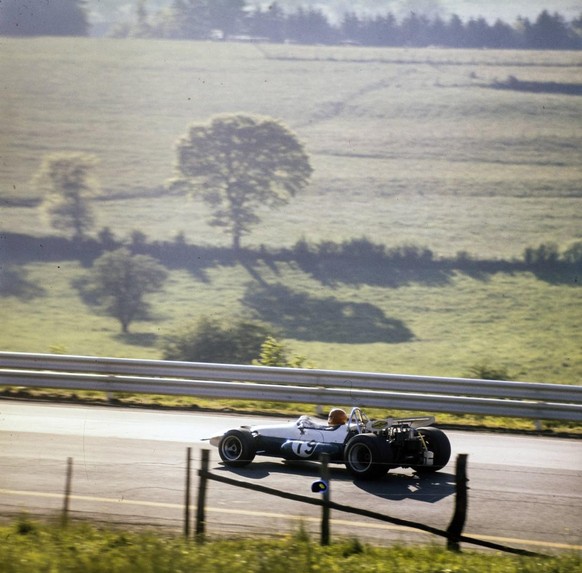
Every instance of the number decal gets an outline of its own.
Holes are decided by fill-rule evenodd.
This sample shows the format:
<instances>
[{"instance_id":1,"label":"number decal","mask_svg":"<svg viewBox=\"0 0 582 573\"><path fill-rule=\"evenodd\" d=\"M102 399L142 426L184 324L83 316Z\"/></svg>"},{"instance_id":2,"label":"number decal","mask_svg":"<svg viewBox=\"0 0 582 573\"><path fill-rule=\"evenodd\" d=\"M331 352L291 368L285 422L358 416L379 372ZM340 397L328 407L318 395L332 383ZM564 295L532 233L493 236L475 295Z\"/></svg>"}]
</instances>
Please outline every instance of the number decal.
<instances>
[{"instance_id":1,"label":"number decal","mask_svg":"<svg viewBox=\"0 0 582 573\"><path fill-rule=\"evenodd\" d=\"M295 455L299 457L306 458L310 457L313 453L316 447L317 443L315 440L309 442L297 441L292 442L292 450Z\"/></svg>"}]
</instances>

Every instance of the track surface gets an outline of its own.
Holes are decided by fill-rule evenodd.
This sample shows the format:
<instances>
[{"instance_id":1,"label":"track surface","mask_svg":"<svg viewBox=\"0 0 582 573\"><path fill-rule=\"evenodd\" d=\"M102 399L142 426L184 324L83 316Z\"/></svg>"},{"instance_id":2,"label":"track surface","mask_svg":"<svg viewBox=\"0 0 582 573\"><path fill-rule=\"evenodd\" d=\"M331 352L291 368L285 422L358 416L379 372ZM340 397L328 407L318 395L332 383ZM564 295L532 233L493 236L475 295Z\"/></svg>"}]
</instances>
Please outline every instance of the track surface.
<instances>
[{"instance_id":1,"label":"track surface","mask_svg":"<svg viewBox=\"0 0 582 573\"><path fill-rule=\"evenodd\" d=\"M186 456L187 447L192 446L193 488L192 500L195 505L200 449L210 447L202 440L242 424L279 423L278 419L224 415L0 401L0 515L59 512L62 506L67 457L75 459L70 511L73 517L84 517L124 524L148 524L180 530L183 526ZM452 517L454 501L454 461L457 454L468 453L469 513L464 533L515 547L538 550L582 549L582 448L579 440L454 431L447 432L454 449L450 464L439 473L420 479L409 470L394 470L378 482L354 482L342 466L331 466L331 500L444 529ZM207 503L208 533L276 533L295 529L301 524L318 535L320 508L210 482ZM234 471L221 465L216 449L211 448L211 472L311 497L310 485L319 477L317 463L286 463L274 458L259 457L247 468ZM331 533L377 543L442 541L428 534L333 511Z\"/></svg>"}]
</instances>

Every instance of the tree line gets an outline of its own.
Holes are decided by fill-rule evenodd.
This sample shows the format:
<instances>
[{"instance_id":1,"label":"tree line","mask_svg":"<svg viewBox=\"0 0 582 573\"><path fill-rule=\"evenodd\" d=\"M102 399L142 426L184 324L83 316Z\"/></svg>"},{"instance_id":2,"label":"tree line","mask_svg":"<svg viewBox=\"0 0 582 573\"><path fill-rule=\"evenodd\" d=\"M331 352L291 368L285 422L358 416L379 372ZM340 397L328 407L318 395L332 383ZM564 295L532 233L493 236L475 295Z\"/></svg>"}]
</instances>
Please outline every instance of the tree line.
<instances>
[{"instance_id":1,"label":"tree line","mask_svg":"<svg viewBox=\"0 0 582 573\"><path fill-rule=\"evenodd\" d=\"M304 44L352 44L366 46L415 47L437 46L459 48L522 49L582 49L582 15L568 22L560 13L543 10L534 21L524 17L511 24L498 19L492 24L482 17L465 20L454 14L445 20L441 16L431 17L419 12L411 12L399 20L392 12L373 16L363 16L353 12L346 12L339 23L332 23L321 10L312 7L286 11L276 2L265 8L248 6L244 0L171 0L163 10L150 11L146 0L136 0L134 11L130 21L116 24L109 34L115 37L159 38L193 40L211 39L261 41L278 43L289 42ZM81 36L89 34L90 28L86 5L83 0L55 0L39 3L32 8L18 0L4 0L0 5L0 35L26 36L49 35Z\"/></svg>"},{"instance_id":2,"label":"tree line","mask_svg":"<svg viewBox=\"0 0 582 573\"><path fill-rule=\"evenodd\" d=\"M521 257L509 259L484 259L462 251L453 256L439 256L427 247L410 244L389 247L364 237L336 242L332 241L310 242L302 238L290 247L272 248L245 248L235 254L230 247L205 246L187 242L182 233L168 241L152 241L142 232L135 230L125 237L117 237L110 228L102 228L95 237L78 240L61 236L39 237L8 233L2 233L3 246L8 254L0 287L0 297L16 297L26 301L44 295L43 287L29 280L23 262L37 260L79 260L89 272L74 284L86 304L116 319L123 333L127 333L132 322L149 317L150 313L149 295L163 290L171 269L184 268L202 276L208 267L241 264L250 270L262 263L272 266L276 263L290 263L324 284L349 283L396 287L415 282L444 285L456 271L482 279L498 273L528 272L551 283L578 286L582 270L582 240L574 241L564 249L551 242L524 249ZM177 354L180 343L175 339L166 349L168 358L178 359ZM277 337L279 333L269 331L266 336ZM190 337L191 333L188 328L181 336ZM211 330L206 323L203 330Z\"/></svg>"}]
</instances>

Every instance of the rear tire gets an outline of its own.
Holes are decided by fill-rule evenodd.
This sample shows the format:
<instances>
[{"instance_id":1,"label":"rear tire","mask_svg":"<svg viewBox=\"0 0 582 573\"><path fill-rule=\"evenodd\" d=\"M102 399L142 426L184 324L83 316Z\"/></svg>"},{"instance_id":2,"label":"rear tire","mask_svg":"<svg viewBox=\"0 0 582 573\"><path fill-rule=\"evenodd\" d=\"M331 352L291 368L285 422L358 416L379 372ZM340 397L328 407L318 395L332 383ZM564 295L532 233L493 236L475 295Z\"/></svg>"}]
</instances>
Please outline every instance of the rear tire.
<instances>
[{"instance_id":1,"label":"rear tire","mask_svg":"<svg viewBox=\"0 0 582 573\"><path fill-rule=\"evenodd\" d=\"M451 452L451 446L448 438L442 430L432 427L426 427L417 429L418 433L423 436L424 440L429 451L433 451L433 465L429 466L417 466L414 470L418 473L431 473L439 470L446 466L450 458Z\"/></svg>"},{"instance_id":2,"label":"rear tire","mask_svg":"<svg viewBox=\"0 0 582 573\"><path fill-rule=\"evenodd\" d=\"M221 439L218 445L219 454L223 462L227 465L233 467L244 467L252 462L256 454L254 443L251 434L248 430L240 429L228 430Z\"/></svg>"},{"instance_id":3,"label":"rear tire","mask_svg":"<svg viewBox=\"0 0 582 573\"><path fill-rule=\"evenodd\" d=\"M386 441L378 436L371 434L358 434L349 440L344 451L344 462L351 475L359 479L376 479L386 474L392 461L392 451Z\"/></svg>"}]
</instances>

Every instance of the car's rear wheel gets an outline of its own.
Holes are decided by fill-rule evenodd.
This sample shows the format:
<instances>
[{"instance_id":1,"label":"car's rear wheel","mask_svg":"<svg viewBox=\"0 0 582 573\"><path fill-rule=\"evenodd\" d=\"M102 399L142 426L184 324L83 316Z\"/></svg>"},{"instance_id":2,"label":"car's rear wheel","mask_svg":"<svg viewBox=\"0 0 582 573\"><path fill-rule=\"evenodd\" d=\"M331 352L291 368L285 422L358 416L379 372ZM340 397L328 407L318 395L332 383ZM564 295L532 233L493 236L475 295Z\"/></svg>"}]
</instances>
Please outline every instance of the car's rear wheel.
<instances>
[{"instance_id":1,"label":"car's rear wheel","mask_svg":"<svg viewBox=\"0 0 582 573\"><path fill-rule=\"evenodd\" d=\"M392 452L387 442L378 436L371 434L358 434L349 440L344 451L344 462L348 470L355 478L364 479L375 479L385 475L389 468L392 461Z\"/></svg>"},{"instance_id":2,"label":"car's rear wheel","mask_svg":"<svg viewBox=\"0 0 582 573\"><path fill-rule=\"evenodd\" d=\"M431 427L418 428L417 432L422 436L427 449L433 453L433 464L429 466L423 465L415 467L416 473L429 473L437 471L446 466L450 458L451 452L451 447L449 439L443 431L437 428Z\"/></svg>"},{"instance_id":3,"label":"car's rear wheel","mask_svg":"<svg viewBox=\"0 0 582 573\"><path fill-rule=\"evenodd\" d=\"M242 467L247 465L252 462L256 454L255 448L251 434L248 430L240 429L228 430L221 439L218 445L219 454L223 462L227 465L234 467Z\"/></svg>"}]
</instances>

